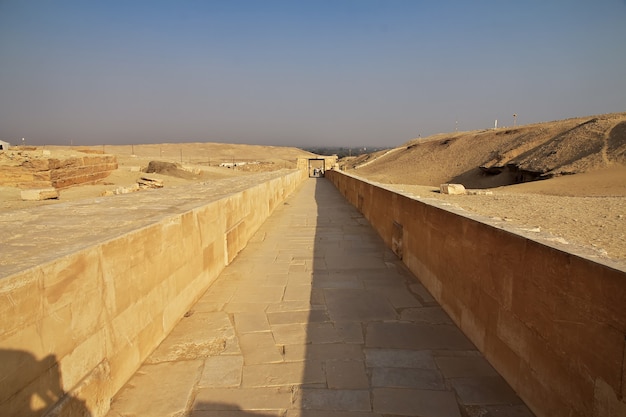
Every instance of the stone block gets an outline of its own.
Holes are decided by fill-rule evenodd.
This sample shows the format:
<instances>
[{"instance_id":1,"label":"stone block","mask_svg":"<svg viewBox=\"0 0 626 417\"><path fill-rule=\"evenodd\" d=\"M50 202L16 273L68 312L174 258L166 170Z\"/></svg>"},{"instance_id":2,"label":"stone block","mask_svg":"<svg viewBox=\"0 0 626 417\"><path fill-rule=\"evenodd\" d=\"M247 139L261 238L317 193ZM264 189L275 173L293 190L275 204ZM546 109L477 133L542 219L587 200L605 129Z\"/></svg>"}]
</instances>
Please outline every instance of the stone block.
<instances>
[{"instance_id":1,"label":"stone block","mask_svg":"<svg viewBox=\"0 0 626 417\"><path fill-rule=\"evenodd\" d=\"M70 354L62 358L59 358L60 372L62 376L63 387L65 391L71 391L78 383L82 379L90 373L102 360L105 356L106 344L105 340L106 332L102 330L93 335L83 342L78 345Z\"/></svg>"},{"instance_id":2,"label":"stone block","mask_svg":"<svg viewBox=\"0 0 626 417\"><path fill-rule=\"evenodd\" d=\"M466 191L465 187L461 184L441 184L440 187L440 191L442 194L457 195L465 195Z\"/></svg>"},{"instance_id":3,"label":"stone block","mask_svg":"<svg viewBox=\"0 0 626 417\"><path fill-rule=\"evenodd\" d=\"M39 289L42 284L43 276L41 268L35 268L17 275L3 279L3 284L0 288L0 317L10 317L10 320L0 320L0 341L8 335L21 330L27 325L41 319L44 313L43 302Z\"/></svg>"},{"instance_id":4,"label":"stone block","mask_svg":"<svg viewBox=\"0 0 626 417\"><path fill-rule=\"evenodd\" d=\"M55 352L56 355L61 356L68 354L74 349L76 342L72 332L72 306L68 304L46 314L41 321L41 334L42 344L45 349L50 352ZM82 341L85 337L84 335L81 339Z\"/></svg>"},{"instance_id":5,"label":"stone block","mask_svg":"<svg viewBox=\"0 0 626 417\"><path fill-rule=\"evenodd\" d=\"M59 195L58 191L52 187L47 188L31 189L21 190L20 195L21 193L21 199L25 201L38 201L50 199L58 199Z\"/></svg>"}]
</instances>

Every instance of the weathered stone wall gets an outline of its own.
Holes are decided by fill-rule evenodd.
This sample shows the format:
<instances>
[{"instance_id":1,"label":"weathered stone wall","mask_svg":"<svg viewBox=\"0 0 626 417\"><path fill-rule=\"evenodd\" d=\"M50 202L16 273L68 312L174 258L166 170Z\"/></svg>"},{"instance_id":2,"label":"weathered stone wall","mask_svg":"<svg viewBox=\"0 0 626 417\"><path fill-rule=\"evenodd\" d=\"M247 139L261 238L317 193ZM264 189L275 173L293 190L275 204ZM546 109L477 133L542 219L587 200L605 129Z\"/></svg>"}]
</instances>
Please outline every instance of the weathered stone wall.
<instances>
[{"instance_id":1,"label":"weathered stone wall","mask_svg":"<svg viewBox=\"0 0 626 417\"><path fill-rule=\"evenodd\" d=\"M402 255L403 261L428 289L453 319L539 417L576 416L626 416L626 374L626 272L560 250L462 215L404 196L342 173L328 171L327 176L347 199L360 210L389 246Z\"/></svg>"},{"instance_id":2,"label":"weathered stone wall","mask_svg":"<svg viewBox=\"0 0 626 417\"><path fill-rule=\"evenodd\" d=\"M120 229L129 231L110 237L101 229L101 241L76 250L76 245L57 253L67 253L38 265L35 253L34 266L24 269L21 264L0 266L12 272L7 276L0 276L0 415L13 417L41 415L77 415L87 407L93 417L105 415L109 408L110 400L224 268L246 244L252 235L277 206L306 178L306 170L300 170L273 176L272 180L213 198L198 185L196 200L206 198L207 202L189 209L182 208L175 212L176 204L166 206L154 193L144 193L146 206L126 200L134 205L125 211L108 200L97 200L92 205L110 204L100 209L105 217L108 213L118 218L126 213L136 213L138 219L129 226L121 219ZM79 216L88 208L84 203L62 209ZM158 221L144 222L143 218L154 212L159 212ZM81 221L90 221L91 215L86 213Z\"/></svg>"},{"instance_id":3,"label":"weathered stone wall","mask_svg":"<svg viewBox=\"0 0 626 417\"><path fill-rule=\"evenodd\" d=\"M89 183L105 178L118 167L117 160L114 155L97 154L75 155L55 158L42 155L40 151L10 151L10 155L4 155L4 159L11 163L3 164L0 174L0 186L18 186L23 188L36 187L48 187L63 188L75 185ZM9 156L13 159L9 161Z\"/></svg>"}]
</instances>

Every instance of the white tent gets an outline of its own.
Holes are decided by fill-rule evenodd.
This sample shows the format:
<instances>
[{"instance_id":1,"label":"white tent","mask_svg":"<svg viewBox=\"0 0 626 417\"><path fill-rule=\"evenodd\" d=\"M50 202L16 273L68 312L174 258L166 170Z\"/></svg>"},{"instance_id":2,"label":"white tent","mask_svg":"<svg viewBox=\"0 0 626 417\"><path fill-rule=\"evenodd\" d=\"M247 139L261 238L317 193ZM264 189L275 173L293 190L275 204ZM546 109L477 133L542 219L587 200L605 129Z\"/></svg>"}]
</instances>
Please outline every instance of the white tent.
<instances>
[{"instance_id":1,"label":"white tent","mask_svg":"<svg viewBox=\"0 0 626 417\"><path fill-rule=\"evenodd\" d=\"M0 140L0 150L8 150L10 146L11 145L7 142Z\"/></svg>"}]
</instances>

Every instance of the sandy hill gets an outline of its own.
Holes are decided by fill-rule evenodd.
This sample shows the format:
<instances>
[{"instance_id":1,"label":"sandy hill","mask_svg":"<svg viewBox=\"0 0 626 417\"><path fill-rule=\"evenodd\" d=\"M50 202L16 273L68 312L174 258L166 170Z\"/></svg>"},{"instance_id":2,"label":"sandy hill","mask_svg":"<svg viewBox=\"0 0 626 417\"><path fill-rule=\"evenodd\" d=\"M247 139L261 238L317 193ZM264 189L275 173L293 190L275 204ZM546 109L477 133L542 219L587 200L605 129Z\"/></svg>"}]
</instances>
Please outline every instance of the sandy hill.
<instances>
[{"instance_id":1,"label":"sandy hill","mask_svg":"<svg viewBox=\"0 0 626 417\"><path fill-rule=\"evenodd\" d=\"M342 168L356 175L384 184L388 187L416 198L432 200L505 223L522 231L530 230L545 242L559 242L562 249L579 253L581 247L599 259L616 261L620 268L626 268L626 113L585 117L517 127L441 134L422 139L415 139L398 148L340 161ZM441 183L462 183L467 188L491 188L491 194L454 196L438 193Z\"/></svg>"},{"instance_id":2,"label":"sandy hill","mask_svg":"<svg viewBox=\"0 0 626 417\"><path fill-rule=\"evenodd\" d=\"M441 134L421 139L415 139L393 150L352 159L343 163L346 169L357 169L358 174L379 182L393 184L416 184L436 186L442 183L462 183L468 188L489 188L566 175L594 171L618 165L626 165L626 112L556 121L516 127Z\"/></svg>"}]
</instances>

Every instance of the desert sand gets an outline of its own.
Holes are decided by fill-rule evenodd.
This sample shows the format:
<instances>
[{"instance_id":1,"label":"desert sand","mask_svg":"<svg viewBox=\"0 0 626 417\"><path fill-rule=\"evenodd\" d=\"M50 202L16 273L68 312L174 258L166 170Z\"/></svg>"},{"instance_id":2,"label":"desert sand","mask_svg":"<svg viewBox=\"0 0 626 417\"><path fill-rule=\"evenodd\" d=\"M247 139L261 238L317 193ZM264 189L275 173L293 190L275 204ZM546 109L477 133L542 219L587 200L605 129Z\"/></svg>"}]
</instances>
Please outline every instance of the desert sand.
<instances>
[{"instance_id":1,"label":"desert sand","mask_svg":"<svg viewBox=\"0 0 626 417\"><path fill-rule=\"evenodd\" d=\"M490 189L493 195L451 195L441 194L438 187L403 184L386 185L387 187L415 197L440 200L469 212L508 222L524 229L551 233L558 242L586 247L593 250L599 257L621 261L626 267L626 166L617 165L612 167L588 173Z\"/></svg>"}]
</instances>

